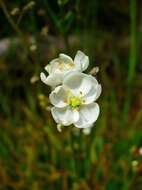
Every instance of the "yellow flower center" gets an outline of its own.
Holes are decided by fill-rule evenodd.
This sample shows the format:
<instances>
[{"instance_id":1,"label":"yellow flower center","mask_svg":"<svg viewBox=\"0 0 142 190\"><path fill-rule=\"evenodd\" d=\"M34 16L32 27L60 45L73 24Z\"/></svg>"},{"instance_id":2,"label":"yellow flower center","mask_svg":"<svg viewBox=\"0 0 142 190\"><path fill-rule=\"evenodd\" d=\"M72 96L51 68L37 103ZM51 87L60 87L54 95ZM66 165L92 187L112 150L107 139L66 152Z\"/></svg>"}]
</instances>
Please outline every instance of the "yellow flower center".
<instances>
[{"instance_id":1,"label":"yellow flower center","mask_svg":"<svg viewBox=\"0 0 142 190\"><path fill-rule=\"evenodd\" d=\"M69 103L70 107L74 109L79 108L82 104L82 99L79 97L71 97L69 101Z\"/></svg>"},{"instance_id":2,"label":"yellow flower center","mask_svg":"<svg viewBox=\"0 0 142 190\"><path fill-rule=\"evenodd\" d=\"M68 63L60 62L59 67L60 70L64 70L63 71L72 69L75 65L72 63Z\"/></svg>"}]
</instances>

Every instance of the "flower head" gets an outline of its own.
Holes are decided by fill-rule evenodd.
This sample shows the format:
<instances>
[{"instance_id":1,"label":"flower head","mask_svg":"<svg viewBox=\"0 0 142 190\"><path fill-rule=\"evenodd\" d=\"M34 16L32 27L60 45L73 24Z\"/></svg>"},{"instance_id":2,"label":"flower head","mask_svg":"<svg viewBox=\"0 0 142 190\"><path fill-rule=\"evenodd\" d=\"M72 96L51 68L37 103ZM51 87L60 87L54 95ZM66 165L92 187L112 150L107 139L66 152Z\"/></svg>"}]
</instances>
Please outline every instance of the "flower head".
<instances>
[{"instance_id":1,"label":"flower head","mask_svg":"<svg viewBox=\"0 0 142 190\"><path fill-rule=\"evenodd\" d=\"M51 110L52 115L57 124L60 124L66 126L73 124L78 128L86 128L92 126L95 121L97 120L99 113L99 105L95 102L100 95L101 93L101 85L99 84L98 83L96 79L90 75L89 75L75 71L68 73L65 77L62 85L55 88L51 93L49 97L51 102L54 106Z\"/></svg>"},{"instance_id":2,"label":"flower head","mask_svg":"<svg viewBox=\"0 0 142 190\"><path fill-rule=\"evenodd\" d=\"M58 85L62 84L62 82L66 74L67 74L71 71L78 71L82 72L82 71L86 70L89 64L89 60L88 56L86 56L83 52L79 51L78 51L73 61L72 58L64 54L59 54L59 57L51 61L45 68L49 75L46 78L46 75L42 72L40 76L42 81L43 82L48 85L50 86L54 86L54 87Z\"/></svg>"}]
</instances>

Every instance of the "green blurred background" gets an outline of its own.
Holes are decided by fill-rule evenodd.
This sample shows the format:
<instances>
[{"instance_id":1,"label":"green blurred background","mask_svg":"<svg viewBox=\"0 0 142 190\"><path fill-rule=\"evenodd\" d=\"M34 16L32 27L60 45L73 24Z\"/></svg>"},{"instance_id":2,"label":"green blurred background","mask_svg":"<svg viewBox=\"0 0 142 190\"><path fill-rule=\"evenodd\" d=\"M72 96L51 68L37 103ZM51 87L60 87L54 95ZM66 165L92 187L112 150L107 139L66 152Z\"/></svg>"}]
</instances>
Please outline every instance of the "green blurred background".
<instances>
[{"instance_id":1,"label":"green blurred background","mask_svg":"<svg viewBox=\"0 0 142 190\"><path fill-rule=\"evenodd\" d=\"M34 1L22 0L0 0L0 190L115 190L142 190L142 58L141 54L142 48L142 1L138 0L58 0L38 0ZM103 91L98 101L101 109L101 114L90 134L85 136L81 131L71 127L65 127L61 133L57 131L56 126L49 111L44 108L49 105L48 96L50 89L40 81L39 76L44 67L51 60L55 58L62 52L74 57L77 50L81 50L89 56L90 60L90 65L89 72L94 66L98 66L100 70L96 77L102 85Z\"/></svg>"}]
</instances>

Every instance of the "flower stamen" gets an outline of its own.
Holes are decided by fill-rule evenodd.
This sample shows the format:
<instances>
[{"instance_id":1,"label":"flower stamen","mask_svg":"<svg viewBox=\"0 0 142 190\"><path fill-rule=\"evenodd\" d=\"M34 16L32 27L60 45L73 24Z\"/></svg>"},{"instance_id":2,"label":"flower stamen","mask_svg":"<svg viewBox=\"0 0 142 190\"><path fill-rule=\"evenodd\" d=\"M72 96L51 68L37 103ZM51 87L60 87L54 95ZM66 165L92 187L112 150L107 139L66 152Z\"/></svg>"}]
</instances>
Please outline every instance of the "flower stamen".
<instances>
[{"instance_id":1,"label":"flower stamen","mask_svg":"<svg viewBox=\"0 0 142 190\"><path fill-rule=\"evenodd\" d=\"M74 96L70 98L69 101L69 106L74 109L79 108L82 104L82 99L80 97L76 97Z\"/></svg>"},{"instance_id":2,"label":"flower stamen","mask_svg":"<svg viewBox=\"0 0 142 190\"><path fill-rule=\"evenodd\" d=\"M59 67L60 70L64 71L69 70L74 67L76 66L72 63L67 63L69 64L62 62L60 62L58 67Z\"/></svg>"}]
</instances>

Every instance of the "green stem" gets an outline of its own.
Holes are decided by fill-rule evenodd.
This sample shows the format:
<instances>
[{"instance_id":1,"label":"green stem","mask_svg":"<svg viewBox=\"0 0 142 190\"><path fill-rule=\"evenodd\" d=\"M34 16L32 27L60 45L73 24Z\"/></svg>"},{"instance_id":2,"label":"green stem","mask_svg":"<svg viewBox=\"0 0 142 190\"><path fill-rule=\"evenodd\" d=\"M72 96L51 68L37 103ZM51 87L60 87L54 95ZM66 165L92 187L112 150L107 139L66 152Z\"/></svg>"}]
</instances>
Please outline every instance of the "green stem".
<instances>
[{"instance_id":1,"label":"green stem","mask_svg":"<svg viewBox=\"0 0 142 190\"><path fill-rule=\"evenodd\" d=\"M22 32L20 30L11 17L8 11L4 2L2 1L4 0L0 0L0 5L8 21L12 27L13 29L22 40L23 38L24 39ZM24 47L25 45L25 41L23 40L24 42Z\"/></svg>"},{"instance_id":2,"label":"green stem","mask_svg":"<svg viewBox=\"0 0 142 190\"><path fill-rule=\"evenodd\" d=\"M130 52L129 61L128 76L128 85L130 86L132 83L132 81L134 77L135 73L135 69L137 57L136 55L137 55L136 51L137 47L136 49L137 40L136 35L137 34L136 29L136 8L137 10L136 5L136 0L131 0L130 5L130 14L131 24L130 28L131 32L131 37Z\"/></svg>"},{"instance_id":3,"label":"green stem","mask_svg":"<svg viewBox=\"0 0 142 190\"><path fill-rule=\"evenodd\" d=\"M126 93L124 106L122 114L121 126L124 127L126 123L126 121L130 107L131 99L132 88L134 76L135 76L135 70L137 59L136 47L137 43L136 30L136 23L137 9L137 5L136 0L130 0L130 48L129 61L128 70L127 85L127 89Z\"/></svg>"},{"instance_id":4,"label":"green stem","mask_svg":"<svg viewBox=\"0 0 142 190\"><path fill-rule=\"evenodd\" d=\"M52 20L55 25L55 26L58 31L58 32L62 33L62 28L57 16L55 14L52 10L47 0L44 0L44 2L46 6L49 16Z\"/></svg>"},{"instance_id":5,"label":"green stem","mask_svg":"<svg viewBox=\"0 0 142 190\"><path fill-rule=\"evenodd\" d=\"M0 0L0 5L4 13L4 14L8 21L11 26L16 33L22 41L22 44L26 54L29 61L30 62L34 63L32 62L34 62L32 57L30 55L28 51L29 48L28 43L26 39L16 23L14 22L9 13L5 4L3 0Z\"/></svg>"}]
</instances>

